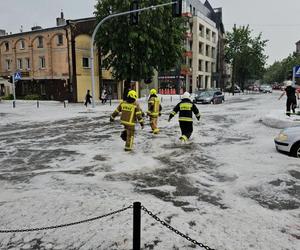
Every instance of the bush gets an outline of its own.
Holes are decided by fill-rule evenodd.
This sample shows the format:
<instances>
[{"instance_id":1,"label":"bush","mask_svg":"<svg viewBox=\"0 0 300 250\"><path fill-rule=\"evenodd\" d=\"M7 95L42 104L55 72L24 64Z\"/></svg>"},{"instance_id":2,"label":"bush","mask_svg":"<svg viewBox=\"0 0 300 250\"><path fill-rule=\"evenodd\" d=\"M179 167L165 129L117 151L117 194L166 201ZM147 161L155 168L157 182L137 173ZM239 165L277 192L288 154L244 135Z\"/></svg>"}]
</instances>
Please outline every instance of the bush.
<instances>
[{"instance_id":1,"label":"bush","mask_svg":"<svg viewBox=\"0 0 300 250\"><path fill-rule=\"evenodd\" d=\"M33 95L26 95L24 98L24 100L39 100L42 98L40 96L36 94L31 94Z\"/></svg>"},{"instance_id":2,"label":"bush","mask_svg":"<svg viewBox=\"0 0 300 250\"><path fill-rule=\"evenodd\" d=\"M10 95L2 97L0 98L3 100L14 100L14 98L13 94L10 94Z\"/></svg>"}]
</instances>

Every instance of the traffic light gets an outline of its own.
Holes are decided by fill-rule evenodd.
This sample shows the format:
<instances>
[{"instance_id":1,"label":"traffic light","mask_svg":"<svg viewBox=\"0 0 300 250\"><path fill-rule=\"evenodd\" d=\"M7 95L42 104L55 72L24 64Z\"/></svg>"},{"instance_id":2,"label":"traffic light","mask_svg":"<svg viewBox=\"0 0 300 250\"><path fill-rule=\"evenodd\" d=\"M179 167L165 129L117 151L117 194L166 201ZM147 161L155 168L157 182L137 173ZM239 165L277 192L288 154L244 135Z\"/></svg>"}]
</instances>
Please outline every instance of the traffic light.
<instances>
[{"instance_id":1,"label":"traffic light","mask_svg":"<svg viewBox=\"0 0 300 250\"><path fill-rule=\"evenodd\" d=\"M9 76L8 78L8 82L13 83L13 81L12 76Z\"/></svg>"},{"instance_id":2,"label":"traffic light","mask_svg":"<svg viewBox=\"0 0 300 250\"><path fill-rule=\"evenodd\" d=\"M172 2L175 2L172 5L172 16L175 17L181 17L182 15L182 0L177 0Z\"/></svg>"},{"instance_id":3,"label":"traffic light","mask_svg":"<svg viewBox=\"0 0 300 250\"><path fill-rule=\"evenodd\" d=\"M132 25L136 25L138 24L139 14L138 12L133 12L135 13L130 13L130 24ZM132 10L136 10L139 9L139 0L132 0L130 7L131 12Z\"/></svg>"}]
</instances>

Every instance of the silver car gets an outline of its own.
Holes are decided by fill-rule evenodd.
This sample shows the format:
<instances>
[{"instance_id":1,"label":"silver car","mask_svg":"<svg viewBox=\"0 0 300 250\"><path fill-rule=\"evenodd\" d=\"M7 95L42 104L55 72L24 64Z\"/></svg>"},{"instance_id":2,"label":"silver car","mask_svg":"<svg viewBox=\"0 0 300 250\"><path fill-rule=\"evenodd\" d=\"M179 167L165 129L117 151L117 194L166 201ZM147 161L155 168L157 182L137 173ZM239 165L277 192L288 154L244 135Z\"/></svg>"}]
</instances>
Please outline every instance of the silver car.
<instances>
[{"instance_id":1,"label":"silver car","mask_svg":"<svg viewBox=\"0 0 300 250\"><path fill-rule=\"evenodd\" d=\"M279 151L285 152L295 157L300 158L300 126L296 126L294 127L290 127L285 129L280 132L278 136L274 139L276 148Z\"/></svg>"}]
</instances>

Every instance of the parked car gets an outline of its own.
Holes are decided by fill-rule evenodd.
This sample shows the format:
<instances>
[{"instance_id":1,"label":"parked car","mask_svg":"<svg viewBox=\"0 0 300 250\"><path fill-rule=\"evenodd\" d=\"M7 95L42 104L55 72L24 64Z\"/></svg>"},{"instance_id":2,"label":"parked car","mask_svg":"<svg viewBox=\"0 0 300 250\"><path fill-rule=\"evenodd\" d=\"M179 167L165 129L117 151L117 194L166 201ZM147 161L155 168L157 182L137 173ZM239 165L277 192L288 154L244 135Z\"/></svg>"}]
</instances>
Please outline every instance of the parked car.
<instances>
[{"instance_id":1,"label":"parked car","mask_svg":"<svg viewBox=\"0 0 300 250\"><path fill-rule=\"evenodd\" d=\"M300 126L296 126L294 127L290 127L285 129L280 132L278 136L274 139L276 148L279 152L284 152L294 157L300 158Z\"/></svg>"},{"instance_id":2,"label":"parked car","mask_svg":"<svg viewBox=\"0 0 300 250\"><path fill-rule=\"evenodd\" d=\"M235 85L234 88L234 93L241 93L241 90L239 86L237 85ZM232 92L232 86L227 86L225 89L226 92Z\"/></svg>"},{"instance_id":3,"label":"parked car","mask_svg":"<svg viewBox=\"0 0 300 250\"><path fill-rule=\"evenodd\" d=\"M209 90L205 91L196 93L193 102L196 103L201 103L203 104L208 103L206 104L213 103L221 103L225 101L225 99L224 95L221 91L217 90Z\"/></svg>"},{"instance_id":4,"label":"parked car","mask_svg":"<svg viewBox=\"0 0 300 250\"><path fill-rule=\"evenodd\" d=\"M260 92L265 93L272 93L272 87L269 85L261 85L259 89Z\"/></svg>"},{"instance_id":5,"label":"parked car","mask_svg":"<svg viewBox=\"0 0 300 250\"><path fill-rule=\"evenodd\" d=\"M254 91L259 91L259 86L254 84L250 85L246 88L249 90Z\"/></svg>"}]
</instances>

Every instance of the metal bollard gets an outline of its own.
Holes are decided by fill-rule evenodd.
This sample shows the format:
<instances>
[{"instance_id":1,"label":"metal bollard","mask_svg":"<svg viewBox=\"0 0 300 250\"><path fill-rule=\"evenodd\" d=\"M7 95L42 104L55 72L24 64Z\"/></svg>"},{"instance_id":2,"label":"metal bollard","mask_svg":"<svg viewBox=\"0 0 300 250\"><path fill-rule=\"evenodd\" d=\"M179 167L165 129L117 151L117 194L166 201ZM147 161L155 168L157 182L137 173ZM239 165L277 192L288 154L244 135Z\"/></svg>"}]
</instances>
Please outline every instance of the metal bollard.
<instances>
[{"instance_id":1,"label":"metal bollard","mask_svg":"<svg viewBox=\"0 0 300 250\"><path fill-rule=\"evenodd\" d=\"M140 250L140 246L141 228L141 203L139 202L134 202L133 205L133 250Z\"/></svg>"},{"instance_id":2,"label":"metal bollard","mask_svg":"<svg viewBox=\"0 0 300 250\"><path fill-rule=\"evenodd\" d=\"M37 108L39 108L39 101L37 99Z\"/></svg>"},{"instance_id":3,"label":"metal bollard","mask_svg":"<svg viewBox=\"0 0 300 250\"><path fill-rule=\"evenodd\" d=\"M172 94L171 96L171 103L172 101Z\"/></svg>"},{"instance_id":4,"label":"metal bollard","mask_svg":"<svg viewBox=\"0 0 300 250\"><path fill-rule=\"evenodd\" d=\"M64 100L64 108L66 108L66 102Z\"/></svg>"},{"instance_id":5,"label":"metal bollard","mask_svg":"<svg viewBox=\"0 0 300 250\"><path fill-rule=\"evenodd\" d=\"M110 107L112 105L112 101L110 97Z\"/></svg>"},{"instance_id":6,"label":"metal bollard","mask_svg":"<svg viewBox=\"0 0 300 250\"><path fill-rule=\"evenodd\" d=\"M13 108L17 107L16 106L16 102L14 100L13 102Z\"/></svg>"}]
</instances>

